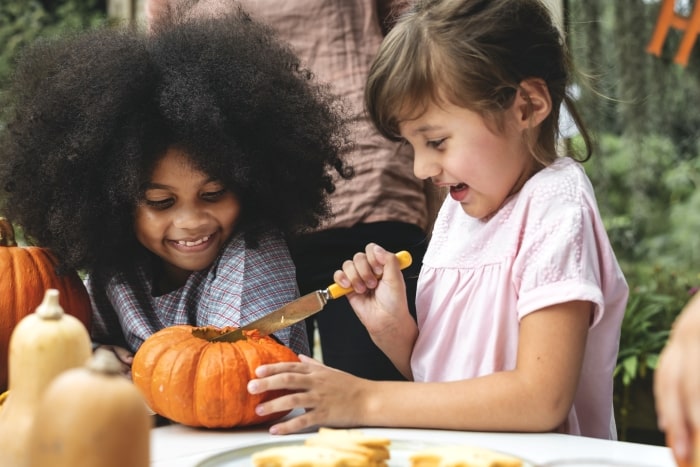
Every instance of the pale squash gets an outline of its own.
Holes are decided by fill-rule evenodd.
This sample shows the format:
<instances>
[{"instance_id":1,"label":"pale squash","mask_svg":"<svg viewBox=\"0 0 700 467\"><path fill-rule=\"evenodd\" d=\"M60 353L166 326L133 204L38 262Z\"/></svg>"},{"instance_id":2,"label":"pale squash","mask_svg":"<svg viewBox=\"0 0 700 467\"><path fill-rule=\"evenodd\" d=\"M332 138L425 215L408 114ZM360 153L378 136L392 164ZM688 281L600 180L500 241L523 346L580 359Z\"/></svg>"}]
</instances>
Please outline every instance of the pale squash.
<instances>
[{"instance_id":1,"label":"pale squash","mask_svg":"<svg viewBox=\"0 0 700 467\"><path fill-rule=\"evenodd\" d=\"M150 462L150 430L153 423L145 402L138 390L120 371L122 366L112 351L98 348L87 366L66 371L54 379L42 397L38 409L29 448L29 467L147 467Z\"/></svg>"},{"instance_id":2,"label":"pale squash","mask_svg":"<svg viewBox=\"0 0 700 467\"><path fill-rule=\"evenodd\" d=\"M9 394L0 411L0 466L22 467L27 465L28 459L27 452L28 440L41 396L51 381L58 375L68 369L85 365L91 354L91 343L87 329L78 319L65 313L59 302L59 292L55 289L50 289L45 292L44 299L34 312L24 317L13 330L9 346Z\"/></svg>"}]
</instances>

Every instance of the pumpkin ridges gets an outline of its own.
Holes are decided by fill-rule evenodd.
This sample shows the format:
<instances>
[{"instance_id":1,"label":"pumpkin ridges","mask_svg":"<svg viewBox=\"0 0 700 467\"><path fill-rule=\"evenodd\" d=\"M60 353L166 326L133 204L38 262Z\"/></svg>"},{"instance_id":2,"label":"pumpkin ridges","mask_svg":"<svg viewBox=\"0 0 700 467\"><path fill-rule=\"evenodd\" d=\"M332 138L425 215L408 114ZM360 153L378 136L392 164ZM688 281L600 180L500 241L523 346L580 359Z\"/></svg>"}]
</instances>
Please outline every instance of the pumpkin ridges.
<instances>
[{"instance_id":1,"label":"pumpkin ridges","mask_svg":"<svg viewBox=\"0 0 700 467\"><path fill-rule=\"evenodd\" d=\"M248 381L255 377L254 370L259 366L260 360L258 354L258 347L252 344L252 339L247 335L248 340L240 342L235 346L228 346L237 352L239 360L238 371L240 380L242 383L236 393L238 406L233 408L237 413L238 417L237 425L248 425L260 422L260 417L255 413L254 409L263 399L264 395L252 395L248 393L247 386ZM242 407L250 407L251 410L240 410Z\"/></svg>"},{"instance_id":2,"label":"pumpkin ridges","mask_svg":"<svg viewBox=\"0 0 700 467\"><path fill-rule=\"evenodd\" d=\"M147 339L136 353L132 367L133 382L141 391L150 407L159 414L176 422L191 426L202 426L212 428L225 428L259 423L281 417L285 413L271 414L261 417L254 413L255 406L260 402L283 392L268 392L263 395L250 395L247 391L247 384L259 364L283 361L299 361L295 353L268 336L263 336L257 331L243 331L244 339L232 342L214 342L210 340L236 327L197 327L181 325L160 330Z\"/></svg>"},{"instance_id":3,"label":"pumpkin ridges","mask_svg":"<svg viewBox=\"0 0 700 467\"><path fill-rule=\"evenodd\" d=\"M241 383L247 382L247 373L242 371L246 364L238 347L244 342L238 342L236 346L223 342L217 344L207 345L200 355L196 379L194 385L194 407L197 421L203 426L211 428L219 428L228 425L241 425L241 409L246 406L244 388Z\"/></svg>"},{"instance_id":4,"label":"pumpkin ridges","mask_svg":"<svg viewBox=\"0 0 700 467\"><path fill-rule=\"evenodd\" d=\"M172 358L172 363L168 364L167 377L163 376L162 380L166 389L163 394L167 394L167 413L172 414L172 419L181 423L188 424L196 423L197 417L196 413L197 409L194 388L191 382L197 374L199 356L202 352L202 348L206 346L207 342L203 340L186 340L171 347L171 351L165 353L159 361L159 367L163 367L165 358ZM166 390L175 387L188 390L180 392ZM154 381L158 378L154 377Z\"/></svg>"},{"instance_id":5,"label":"pumpkin ridges","mask_svg":"<svg viewBox=\"0 0 700 467\"><path fill-rule=\"evenodd\" d=\"M154 374L158 369L163 355L172 349L171 345L175 345L180 342L190 338L189 326L180 325L166 328L153 335L153 338L146 339L139 350L135 355L132 365L132 378L141 391L149 407L153 410L162 414L164 409L159 402L160 398L154 397L159 391L159 384L169 384L169 381L163 381L159 374L157 378ZM143 382L150 382L150 385L143 384Z\"/></svg>"},{"instance_id":6,"label":"pumpkin ridges","mask_svg":"<svg viewBox=\"0 0 700 467\"><path fill-rule=\"evenodd\" d=\"M269 354L259 340L254 337L249 338L255 343L255 348L249 341L240 346L240 351L245 355L244 359L247 363L248 375L248 379L255 378L255 369L262 364L266 363L270 363L278 360L269 358ZM250 399L250 404L254 407L261 403L264 399L269 399L269 393L267 394L262 394L248 395ZM249 417L242 420L243 424L259 423L263 421L264 417L257 415L253 410Z\"/></svg>"},{"instance_id":7,"label":"pumpkin ridges","mask_svg":"<svg viewBox=\"0 0 700 467\"><path fill-rule=\"evenodd\" d=\"M23 250L29 250L30 255L36 269L42 273L41 282L45 288L55 288L65 291L61 294L62 306L67 313L77 317L81 320L88 330L90 329L91 313L86 311L91 309L91 304L89 296L83 282L75 272L58 275L56 271L58 263L54 255L48 250L37 247L28 247ZM47 266L50 265L50 271Z\"/></svg>"},{"instance_id":8,"label":"pumpkin ridges","mask_svg":"<svg viewBox=\"0 0 700 467\"><path fill-rule=\"evenodd\" d=\"M63 307L67 313L77 317L81 320L88 330L90 330L92 318L90 297L83 282L75 271L59 275L55 273L58 263L54 255L48 250L42 248L38 248L42 256L52 265L52 270L48 273L46 278L51 284L50 288L59 288L64 291L61 296L63 303Z\"/></svg>"}]
</instances>

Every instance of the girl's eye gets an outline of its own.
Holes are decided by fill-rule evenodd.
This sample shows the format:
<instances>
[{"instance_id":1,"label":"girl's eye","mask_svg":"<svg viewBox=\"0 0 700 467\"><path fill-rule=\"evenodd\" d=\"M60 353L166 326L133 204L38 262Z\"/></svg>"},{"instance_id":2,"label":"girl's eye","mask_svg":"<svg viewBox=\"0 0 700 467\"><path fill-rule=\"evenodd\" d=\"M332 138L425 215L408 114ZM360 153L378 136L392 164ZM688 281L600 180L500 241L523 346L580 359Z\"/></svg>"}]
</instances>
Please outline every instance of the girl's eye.
<instances>
[{"instance_id":1,"label":"girl's eye","mask_svg":"<svg viewBox=\"0 0 700 467\"><path fill-rule=\"evenodd\" d=\"M227 191L226 189L222 189L217 191L209 192L202 193L201 197L205 200L208 201L216 201L223 197L224 195Z\"/></svg>"},{"instance_id":2,"label":"girl's eye","mask_svg":"<svg viewBox=\"0 0 700 467\"><path fill-rule=\"evenodd\" d=\"M174 201L171 197L167 199L159 200L153 200L145 199L144 202L148 207L158 210L163 210L168 208L172 206Z\"/></svg>"},{"instance_id":3,"label":"girl's eye","mask_svg":"<svg viewBox=\"0 0 700 467\"><path fill-rule=\"evenodd\" d=\"M439 149L442 145L445 140L445 138L441 138L441 139L432 140L428 140L426 144L427 144L428 147L435 149Z\"/></svg>"}]
</instances>

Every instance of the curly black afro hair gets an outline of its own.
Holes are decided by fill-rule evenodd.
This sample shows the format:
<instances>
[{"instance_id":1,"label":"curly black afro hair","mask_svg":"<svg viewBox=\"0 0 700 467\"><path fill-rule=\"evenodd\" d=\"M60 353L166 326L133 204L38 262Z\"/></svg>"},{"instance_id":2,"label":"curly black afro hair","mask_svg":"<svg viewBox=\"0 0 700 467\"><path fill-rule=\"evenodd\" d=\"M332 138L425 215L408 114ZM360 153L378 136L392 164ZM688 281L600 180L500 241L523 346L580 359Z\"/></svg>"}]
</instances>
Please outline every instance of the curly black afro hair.
<instances>
[{"instance_id":1,"label":"curly black afro hair","mask_svg":"<svg viewBox=\"0 0 700 467\"><path fill-rule=\"evenodd\" d=\"M106 28L36 43L23 54L3 99L5 127L0 130L0 212L22 228L33 242L54 251L63 269L116 268L133 258L138 246L133 229L133 211L154 164L169 146L177 146L188 152L195 167L220 180L241 198L242 212L238 224L254 247L263 229L276 228L287 237L314 227L330 215L326 196L334 190L334 177L350 178L352 171L340 158L349 143L341 102L299 65L298 57L267 28L240 11L215 19L194 19L162 25L151 34L123 28Z\"/></svg>"}]
</instances>

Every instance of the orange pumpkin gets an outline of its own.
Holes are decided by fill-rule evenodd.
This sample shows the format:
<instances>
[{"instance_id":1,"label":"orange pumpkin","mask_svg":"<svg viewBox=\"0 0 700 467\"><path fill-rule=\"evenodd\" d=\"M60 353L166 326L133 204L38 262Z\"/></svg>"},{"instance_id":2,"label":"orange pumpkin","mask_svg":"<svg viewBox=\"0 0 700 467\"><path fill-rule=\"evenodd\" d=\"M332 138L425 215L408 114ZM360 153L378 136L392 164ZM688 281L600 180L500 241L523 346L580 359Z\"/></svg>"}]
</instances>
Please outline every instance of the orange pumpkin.
<instances>
[{"instance_id":1,"label":"orange pumpkin","mask_svg":"<svg viewBox=\"0 0 700 467\"><path fill-rule=\"evenodd\" d=\"M57 264L55 257L45 248L35 247L21 247L17 246L12 225L5 218L0 218L0 392L6 391L8 384L8 350L10 337L17 323L30 314L41 304L47 289L57 289L60 294L62 308L69 314L77 318L89 329L91 314L91 306L89 296L83 283L76 272L58 276L55 271Z\"/></svg>"},{"instance_id":2,"label":"orange pumpkin","mask_svg":"<svg viewBox=\"0 0 700 467\"><path fill-rule=\"evenodd\" d=\"M134 356L132 367L132 379L153 411L173 421L193 427L226 428L256 424L280 418L288 412L260 416L255 413L255 408L259 403L282 395L283 391L275 391L254 395L248 393L247 384L254 376L255 369L261 364L289 361L299 361L297 355L291 350L268 336L261 335L258 331L243 331L244 338L231 342L211 340L223 333L237 329L233 327L195 327L187 325L178 325L162 329L146 339Z\"/></svg>"}]
</instances>

